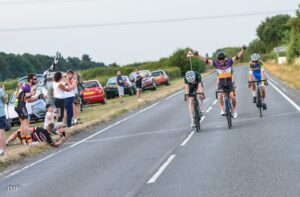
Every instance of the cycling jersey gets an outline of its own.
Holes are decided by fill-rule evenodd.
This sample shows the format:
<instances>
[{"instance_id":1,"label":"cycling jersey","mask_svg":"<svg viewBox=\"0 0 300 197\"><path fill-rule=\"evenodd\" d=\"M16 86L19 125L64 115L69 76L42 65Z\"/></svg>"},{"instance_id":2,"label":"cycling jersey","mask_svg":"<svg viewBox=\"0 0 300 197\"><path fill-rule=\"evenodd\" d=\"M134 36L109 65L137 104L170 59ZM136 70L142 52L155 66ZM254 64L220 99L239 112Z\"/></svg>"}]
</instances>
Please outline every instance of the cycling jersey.
<instances>
[{"instance_id":1,"label":"cycling jersey","mask_svg":"<svg viewBox=\"0 0 300 197\"><path fill-rule=\"evenodd\" d=\"M50 145L53 145L54 143L54 142L47 130L43 128L39 127L34 127L36 128L30 128L30 134L33 141L34 142L46 142ZM22 132L18 131L17 135L20 140L21 140L21 133Z\"/></svg>"},{"instance_id":2,"label":"cycling jersey","mask_svg":"<svg viewBox=\"0 0 300 197\"><path fill-rule=\"evenodd\" d=\"M216 68L217 72L217 77L220 79L232 78L233 74L233 70L232 66L234 62L232 58L227 58L225 61L224 65L220 64L218 60L214 60L213 62L213 66Z\"/></svg>"},{"instance_id":3,"label":"cycling jersey","mask_svg":"<svg viewBox=\"0 0 300 197\"><path fill-rule=\"evenodd\" d=\"M28 114L26 106L26 94L31 92L31 89L29 84L24 84L16 94L16 98L14 106L15 110L17 113L19 118L22 119L28 119Z\"/></svg>"},{"instance_id":4,"label":"cycling jersey","mask_svg":"<svg viewBox=\"0 0 300 197\"><path fill-rule=\"evenodd\" d=\"M261 72L264 71L264 66L262 61L260 61L256 63L255 63L251 61L250 63L249 61L249 74L251 74L253 76L254 80L260 81L261 80L262 80L262 76ZM262 82L259 82L259 83L260 84Z\"/></svg>"},{"instance_id":5,"label":"cycling jersey","mask_svg":"<svg viewBox=\"0 0 300 197\"><path fill-rule=\"evenodd\" d=\"M194 93L192 92L197 91L198 87L198 84L201 83L202 83L202 81L200 73L194 71L196 77L195 78L195 83L189 83L186 78L185 76L184 79L185 85L186 83L189 87L189 94Z\"/></svg>"}]
</instances>

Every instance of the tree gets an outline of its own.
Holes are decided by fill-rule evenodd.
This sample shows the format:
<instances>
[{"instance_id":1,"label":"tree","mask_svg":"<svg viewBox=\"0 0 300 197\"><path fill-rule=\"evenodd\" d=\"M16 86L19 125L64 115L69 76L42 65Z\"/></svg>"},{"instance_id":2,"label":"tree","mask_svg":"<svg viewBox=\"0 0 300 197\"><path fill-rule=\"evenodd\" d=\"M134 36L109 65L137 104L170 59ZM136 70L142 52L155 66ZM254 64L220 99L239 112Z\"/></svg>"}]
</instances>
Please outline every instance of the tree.
<instances>
[{"instance_id":1,"label":"tree","mask_svg":"<svg viewBox=\"0 0 300 197\"><path fill-rule=\"evenodd\" d=\"M264 44L267 52L270 52L273 48L283 44L287 44L289 40L290 30L291 32L291 27L288 22L291 18L289 15L278 15L271 17L267 17L266 20L261 23L258 27L256 31L259 38Z\"/></svg>"},{"instance_id":2,"label":"tree","mask_svg":"<svg viewBox=\"0 0 300 197\"><path fill-rule=\"evenodd\" d=\"M290 21L291 29L290 41L288 49L288 61L291 63L294 59L295 58L300 56L300 4L299 6L299 10L297 10L296 15L296 17L291 19Z\"/></svg>"}]
</instances>

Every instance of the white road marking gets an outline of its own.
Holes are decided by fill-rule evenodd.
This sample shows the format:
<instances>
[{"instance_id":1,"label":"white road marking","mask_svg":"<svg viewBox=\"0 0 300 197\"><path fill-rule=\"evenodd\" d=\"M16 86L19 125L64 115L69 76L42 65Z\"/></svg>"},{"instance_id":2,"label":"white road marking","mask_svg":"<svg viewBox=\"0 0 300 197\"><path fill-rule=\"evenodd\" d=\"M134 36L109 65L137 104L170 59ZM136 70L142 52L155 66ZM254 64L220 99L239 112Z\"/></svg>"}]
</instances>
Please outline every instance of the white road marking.
<instances>
[{"instance_id":1,"label":"white road marking","mask_svg":"<svg viewBox=\"0 0 300 197\"><path fill-rule=\"evenodd\" d=\"M284 93L276 86L272 83L270 81L274 82L274 81L269 79L272 79L268 76L269 81L268 83L278 92L292 105L299 111L300 111L300 109L299 105L298 105L292 100Z\"/></svg>"},{"instance_id":2,"label":"white road marking","mask_svg":"<svg viewBox=\"0 0 300 197\"><path fill-rule=\"evenodd\" d=\"M192 131L188 136L181 144L180 146L185 146L187 143L191 138L194 134L196 132Z\"/></svg>"},{"instance_id":3,"label":"white road marking","mask_svg":"<svg viewBox=\"0 0 300 197\"><path fill-rule=\"evenodd\" d=\"M214 106L216 104L218 100L216 99L213 103Z\"/></svg>"},{"instance_id":4,"label":"white road marking","mask_svg":"<svg viewBox=\"0 0 300 197\"><path fill-rule=\"evenodd\" d=\"M163 172L172 161L175 157L176 155L177 154L172 154L174 155L171 155L168 159L159 169L149 180L147 183L150 184L150 183L154 183L157 179Z\"/></svg>"},{"instance_id":5,"label":"white road marking","mask_svg":"<svg viewBox=\"0 0 300 197\"><path fill-rule=\"evenodd\" d=\"M206 116L202 116L200 122L201 124L203 122Z\"/></svg>"},{"instance_id":6,"label":"white road marking","mask_svg":"<svg viewBox=\"0 0 300 197\"><path fill-rule=\"evenodd\" d=\"M207 109L206 113L209 113L212 108L212 106L211 106Z\"/></svg>"}]
</instances>

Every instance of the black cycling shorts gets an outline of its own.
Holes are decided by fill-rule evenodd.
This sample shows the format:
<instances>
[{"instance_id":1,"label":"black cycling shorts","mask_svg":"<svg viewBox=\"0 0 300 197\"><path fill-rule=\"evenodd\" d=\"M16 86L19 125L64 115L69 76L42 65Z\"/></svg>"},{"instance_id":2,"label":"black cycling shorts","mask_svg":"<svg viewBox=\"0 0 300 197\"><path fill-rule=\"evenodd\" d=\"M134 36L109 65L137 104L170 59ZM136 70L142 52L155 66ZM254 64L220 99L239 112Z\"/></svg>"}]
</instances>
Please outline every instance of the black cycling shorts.
<instances>
[{"instance_id":1,"label":"black cycling shorts","mask_svg":"<svg viewBox=\"0 0 300 197\"><path fill-rule=\"evenodd\" d=\"M26 108L27 107L22 107L21 109L15 108L15 110L18 115L18 116L21 120L28 119L28 112Z\"/></svg>"},{"instance_id":2,"label":"black cycling shorts","mask_svg":"<svg viewBox=\"0 0 300 197\"><path fill-rule=\"evenodd\" d=\"M218 85L218 91L223 91L225 90L234 91L233 83L231 79L231 78L229 79L220 79Z\"/></svg>"}]
</instances>

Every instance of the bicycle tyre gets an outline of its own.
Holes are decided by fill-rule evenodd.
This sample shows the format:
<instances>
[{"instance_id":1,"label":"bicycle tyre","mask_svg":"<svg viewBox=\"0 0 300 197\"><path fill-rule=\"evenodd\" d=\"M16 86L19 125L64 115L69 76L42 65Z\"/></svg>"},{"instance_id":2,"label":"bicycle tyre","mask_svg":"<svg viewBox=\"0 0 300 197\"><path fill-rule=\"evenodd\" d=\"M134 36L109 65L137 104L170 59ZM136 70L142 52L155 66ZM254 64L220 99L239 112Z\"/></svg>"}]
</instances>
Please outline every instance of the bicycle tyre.
<instances>
[{"instance_id":1,"label":"bicycle tyre","mask_svg":"<svg viewBox=\"0 0 300 197\"><path fill-rule=\"evenodd\" d=\"M226 114L226 116L229 130L230 128L231 130L232 124L232 117L229 104L229 102L226 98L225 102Z\"/></svg>"},{"instance_id":2,"label":"bicycle tyre","mask_svg":"<svg viewBox=\"0 0 300 197\"><path fill-rule=\"evenodd\" d=\"M200 125L201 115L199 109L199 105L198 101L194 101L194 120L196 127L196 132L200 132L201 128ZM196 97L195 99L197 99Z\"/></svg>"},{"instance_id":3,"label":"bicycle tyre","mask_svg":"<svg viewBox=\"0 0 300 197\"><path fill-rule=\"evenodd\" d=\"M261 94L261 90L258 86L257 91L257 107L259 108L259 112L261 119L262 117L262 101Z\"/></svg>"}]
</instances>

